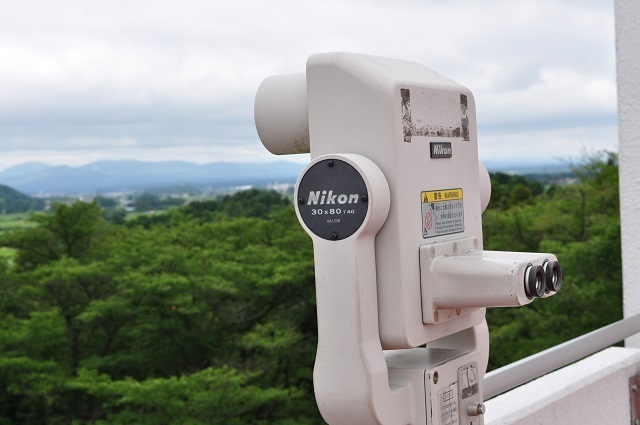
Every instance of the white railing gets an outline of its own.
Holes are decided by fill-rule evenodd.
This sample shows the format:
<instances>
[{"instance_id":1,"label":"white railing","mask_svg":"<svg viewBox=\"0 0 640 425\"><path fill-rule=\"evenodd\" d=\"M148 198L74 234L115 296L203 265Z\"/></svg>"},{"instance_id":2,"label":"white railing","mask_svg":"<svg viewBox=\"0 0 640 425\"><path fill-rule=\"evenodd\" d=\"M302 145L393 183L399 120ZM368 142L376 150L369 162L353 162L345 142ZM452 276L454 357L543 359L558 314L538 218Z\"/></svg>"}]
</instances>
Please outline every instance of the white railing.
<instances>
[{"instance_id":1,"label":"white railing","mask_svg":"<svg viewBox=\"0 0 640 425\"><path fill-rule=\"evenodd\" d=\"M484 381L484 398L488 399L581 359L619 342L632 335L640 333L640 314L616 322L531 356L502 367L486 374Z\"/></svg>"},{"instance_id":2,"label":"white railing","mask_svg":"<svg viewBox=\"0 0 640 425\"><path fill-rule=\"evenodd\" d=\"M610 347L593 355L495 397L485 402L484 425L627 425L640 423L637 413L638 409L632 409L632 399L637 397L630 384L630 379L635 379L639 372L640 362L640 349L636 348Z\"/></svg>"}]
</instances>

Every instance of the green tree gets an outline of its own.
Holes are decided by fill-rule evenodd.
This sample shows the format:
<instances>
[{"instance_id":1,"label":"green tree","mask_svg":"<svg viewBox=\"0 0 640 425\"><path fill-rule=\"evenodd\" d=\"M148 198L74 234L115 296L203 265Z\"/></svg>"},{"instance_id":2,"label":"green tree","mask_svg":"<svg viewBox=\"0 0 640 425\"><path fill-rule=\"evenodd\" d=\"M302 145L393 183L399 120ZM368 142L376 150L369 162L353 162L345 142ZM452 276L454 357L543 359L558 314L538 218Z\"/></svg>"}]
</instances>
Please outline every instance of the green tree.
<instances>
[{"instance_id":1,"label":"green tree","mask_svg":"<svg viewBox=\"0 0 640 425\"><path fill-rule=\"evenodd\" d=\"M52 213L31 215L35 227L0 233L0 245L17 249L15 259L0 258L0 419L0 424L172 424L322 424L313 396L312 371L317 341L312 243L297 222L292 204L275 193L247 191L214 201L169 210L163 219L129 227L106 221L98 204L54 205ZM616 155L603 153L576 167L577 183L539 191L521 179L498 175L500 207L491 206L483 217L485 249L555 252L564 268L564 286L558 295L522 308L488 310L491 338L491 367L499 366L611 322L621 316L620 228L618 208Z\"/></svg>"},{"instance_id":2,"label":"green tree","mask_svg":"<svg viewBox=\"0 0 640 425\"><path fill-rule=\"evenodd\" d=\"M167 378L151 378L141 381L130 378L114 381L108 375L89 370L82 370L78 377L69 383L70 387L86 392L103 401L103 406L107 412L104 419L97 419L94 424L138 424L161 425L185 424L200 425L266 424L275 423L266 418L256 417L265 406L283 403L296 395L290 391L272 388L264 389L249 383L251 376L228 368L207 368L189 375L174 376Z\"/></svg>"},{"instance_id":3,"label":"green tree","mask_svg":"<svg viewBox=\"0 0 640 425\"><path fill-rule=\"evenodd\" d=\"M3 236L2 244L19 250L16 259L16 264L20 269L31 270L41 265L66 257L80 259L86 256L93 249L95 244L104 234L105 224L101 217L101 211L97 204L78 202L72 205L60 204L53 204L53 213L35 213L31 215L30 220L38 225L32 229L20 229Z\"/></svg>"},{"instance_id":4,"label":"green tree","mask_svg":"<svg viewBox=\"0 0 640 425\"><path fill-rule=\"evenodd\" d=\"M316 327L311 242L297 223L291 204L266 218L219 216L216 221L202 222L177 213L172 224L127 229L104 221L97 205L77 203L69 206L56 206L51 214L32 216L39 226L6 234L1 241L19 249L16 266L3 265L1 324L5 331L0 342L0 422L13 423L240 423L254 424L321 423L313 397L311 376L316 344ZM43 242L48 256L37 255Z\"/></svg>"},{"instance_id":5,"label":"green tree","mask_svg":"<svg viewBox=\"0 0 640 425\"><path fill-rule=\"evenodd\" d=\"M150 193L144 193L140 195L135 197L134 200L133 205L136 211L143 212L154 210L162 210L172 206L179 206L184 204L184 199L178 198L166 197L162 198L158 196L154 195Z\"/></svg>"},{"instance_id":6,"label":"green tree","mask_svg":"<svg viewBox=\"0 0 640 425\"><path fill-rule=\"evenodd\" d=\"M42 210L45 204L43 200L31 197L17 191L16 190L4 185L0 185L0 214L22 213L26 212Z\"/></svg>"},{"instance_id":7,"label":"green tree","mask_svg":"<svg viewBox=\"0 0 640 425\"><path fill-rule=\"evenodd\" d=\"M233 195L227 195L218 200L195 201L190 203L184 210L185 213L193 217L205 220L210 220L216 217L215 213L219 213L224 214L230 217L235 217L239 216L246 217L268 218L270 214L289 208L292 205L290 201L274 191L266 191L255 189L251 189L246 191L241 191Z\"/></svg>"}]
</instances>

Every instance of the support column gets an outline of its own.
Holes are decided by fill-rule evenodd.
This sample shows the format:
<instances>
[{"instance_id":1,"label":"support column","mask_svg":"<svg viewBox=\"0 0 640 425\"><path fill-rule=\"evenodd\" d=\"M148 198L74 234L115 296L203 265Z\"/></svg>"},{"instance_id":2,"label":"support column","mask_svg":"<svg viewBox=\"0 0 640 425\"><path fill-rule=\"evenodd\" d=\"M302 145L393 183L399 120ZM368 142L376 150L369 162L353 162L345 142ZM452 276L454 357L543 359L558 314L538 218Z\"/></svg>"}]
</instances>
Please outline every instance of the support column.
<instances>
[{"instance_id":1,"label":"support column","mask_svg":"<svg viewBox=\"0 0 640 425\"><path fill-rule=\"evenodd\" d=\"M621 212L624 312L624 318L640 313L640 3L636 0L615 0L617 66L619 145L619 165ZM625 339L626 347L640 347L640 334Z\"/></svg>"}]
</instances>

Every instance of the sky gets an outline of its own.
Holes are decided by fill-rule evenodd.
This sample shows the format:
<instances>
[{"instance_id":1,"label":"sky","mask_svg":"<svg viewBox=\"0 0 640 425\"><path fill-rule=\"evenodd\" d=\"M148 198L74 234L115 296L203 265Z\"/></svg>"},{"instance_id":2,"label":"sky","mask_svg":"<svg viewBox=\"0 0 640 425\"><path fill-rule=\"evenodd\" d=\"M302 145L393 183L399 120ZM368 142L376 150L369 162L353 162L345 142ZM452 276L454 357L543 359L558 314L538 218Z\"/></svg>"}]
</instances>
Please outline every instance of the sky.
<instances>
[{"instance_id":1,"label":"sky","mask_svg":"<svg viewBox=\"0 0 640 425\"><path fill-rule=\"evenodd\" d=\"M613 0L446 0L263 0L55 0L0 0L0 170L29 161L75 166L106 159L164 160L252 162L281 160L308 161L308 155L279 157L268 153L259 140L253 120L253 101L260 82L271 75L304 71L307 58L317 52L346 51L415 61L444 75L471 89L476 101L480 158L485 161L555 163L604 149L617 151L617 136L614 7Z\"/></svg>"}]
</instances>

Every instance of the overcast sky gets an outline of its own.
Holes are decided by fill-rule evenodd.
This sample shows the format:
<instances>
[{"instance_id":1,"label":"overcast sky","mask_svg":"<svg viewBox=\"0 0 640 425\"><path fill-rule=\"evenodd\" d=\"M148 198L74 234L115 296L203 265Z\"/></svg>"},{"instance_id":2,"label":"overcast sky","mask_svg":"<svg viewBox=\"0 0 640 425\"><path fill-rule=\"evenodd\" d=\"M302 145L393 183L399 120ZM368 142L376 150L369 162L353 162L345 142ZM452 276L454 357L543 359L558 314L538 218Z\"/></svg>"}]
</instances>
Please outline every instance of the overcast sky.
<instances>
[{"instance_id":1,"label":"overcast sky","mask_svg":"<svg viewBox=\"0 0 640 425\"><path fill-rule=\"evenodd\" d=\"M579 156L582 151L617 150L615 56L613 0L491 0L479 1L393 0L263 0L107 0L0 0L0 169L28 161L78 165L101 159L184 160L199 162L229 161L306 160L308 156L274 157L261 146L253 122L253 100L259 83L269 75L303 71L307 57L318 52L347 51L416 61L470 88L476 99L481 159L542 162Z\"/></svg>"}]
</instances>

